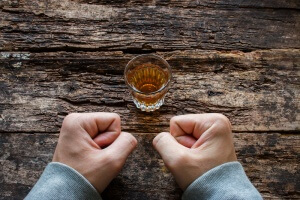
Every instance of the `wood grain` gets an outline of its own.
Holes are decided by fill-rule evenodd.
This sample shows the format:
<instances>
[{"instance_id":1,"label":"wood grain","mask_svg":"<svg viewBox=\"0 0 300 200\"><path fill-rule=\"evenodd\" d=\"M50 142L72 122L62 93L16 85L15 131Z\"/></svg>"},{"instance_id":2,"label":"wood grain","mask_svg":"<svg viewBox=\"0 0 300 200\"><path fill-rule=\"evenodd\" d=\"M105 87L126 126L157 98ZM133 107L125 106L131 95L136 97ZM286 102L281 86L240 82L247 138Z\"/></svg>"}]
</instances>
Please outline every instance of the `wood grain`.
<instances>
[{"instance_id":1,"label":"wood grain","mask_svg":"<svg viewBox=\"0 0 300 200\"><path fill-rule=\"evenodd\" d=\"M117 112L122 118L122 129L134 133L139 142L138 147L130 157L122 172L111 184L103 194L104 199L179 199L182 193L151 144L155 134L168 130L171 117L182 114L193 113L218 112L226 115L232 122L236 149L240 161L243 165L250 179L266 199L300 199L299 170L300 149L299 145L300 117L300 2L296 0L253 1L249 0L202 0L198 1L184 0L133 0L129 1L113 0L2 0L0 6L0 199L23 199L39 177L47 163L51 161L62 120L70 112ZM123 71L130 58L143 53L156 53L165 58L172 66L173 80L164 105L155 113L145 113L136 109L124 83Z\"/></svg>"},{"instance_id":2,"label":"wood grain","mask_svg":"<svg viewBox=\"0 0 300 200\"><path fill-rule=\"evenodd\" d=\"M283 199L295 199L299 198L299 184L300 172L299 174L300 139L300 135L290 135L275 133L234 133L234 137L236 149L239 160L243 165L247 174L252 182L258 189L265 199L274 199L278 198ZM39 177L47 163L51 160L57 140L59 134L47 134L43 133L25 134L8 133L0 135L0 159L1 167L0 176L1 178L0 191L5 191L2 195L1 199L23 199ZM182 192L176 184L172 176L164 166L163 162L158 154L152 146L152 140L156 134L139 133L134 135L138 139L139 143L137 148L129 158L121 173L110 185L102 195L106 199L173 199L171 200L180 199Z\"/></svg>"},{"instance_id":3,"label":"wood grain","mask_svg":"<svg viewBox=\"0 0 300 200\"><path fill-rule=\"evenodd\" d=\"M231 9L240 8L238 9L246 8L259 9L257 8L268 9L299 9L300 5L300 2L296 0L275 0L271 1L265 0L258 1L246 0L241 1L235 0L216 0L212 1L208 0L195 1L185 0L158 0L152 1L148 0L144 1L138 0L133 0L125 2L121 0L112 0L114 1L108 0L73 0L73 2L93 4L100 5L109 5L119 7L143 6L165 6L170 7L193 8L197 8L201 9L210 8L227 8Z\"/></svg>"},{"instance_id":4,"label":"wood grain","mask_svg":"<svg viewBox=\"0 0 300 200\"><path fill-rule=\"evenodd\" d=\"M300 50L272 50L270 51L257 51L246 53L236 51L232 52L206 51L178 51L159 54L167 59L173 68L173 81L165 103L159 111L147 114L136 109L132 101L123 79L123 71L126 64L133 55L124 54L120 52L102 53L68 53L64 52L46 53L17 53L1 52L0 84L2 90L1 101L0 132L57 132L65 115L72 112L94 112L99 111L116 112L122 116L124 130L136 132L159 132L167 129L171 116L189 113L218 112L224 113L231 119L234 131L294 131L300 129L299 102L299 72Z\"/></svg>"},{"instance_id":5,"label":"wood grain","mask_svg":"<svg viewBox=\"0 0 300 200\"><path fill-rule=\"evenodd\" d=\"M87 4L66 0L38 1L28 0L26 1L5 1L0 4L2 20L0 26L0 50L7 50L53 51L62 50L74 51L87 50L91 51L116 50L122 50L128 53L139 51L145 52L196 49L223 50L236 50L249 51L258 49L283 48L299 48L300 44L300 17L298 1L285 2L277 1L270 3L263 2L259 3L252 3L248 0L244 5L238 1L219 1L215 3L208 1L203 1L203 7L185 7L195 1L186 1L182 5L177 1L157 2L158 6L149 6L135 5L124 7L107 4ZM117 1L120 5L124 5L123 1ZM167 7L160 4L175 5Z\"/></svg>"}]
</instances>

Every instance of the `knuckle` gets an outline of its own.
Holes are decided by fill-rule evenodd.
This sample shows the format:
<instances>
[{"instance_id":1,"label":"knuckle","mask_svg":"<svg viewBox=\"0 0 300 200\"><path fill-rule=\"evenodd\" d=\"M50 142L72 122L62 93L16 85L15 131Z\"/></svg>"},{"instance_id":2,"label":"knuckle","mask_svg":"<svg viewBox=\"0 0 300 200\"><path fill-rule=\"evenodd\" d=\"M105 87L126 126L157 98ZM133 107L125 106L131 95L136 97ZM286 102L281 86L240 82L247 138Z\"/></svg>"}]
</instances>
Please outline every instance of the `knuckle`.
<instances>
[{"instance_id":1,"label":"knuckle","mask_svg":"<svg viewBox=\"0 0 300 200\"><path fill-rule=\"evenodd\" d=\"M175 116L171 118L170 123L176 123L178 120L180 116Z\"/></svg>"},{"instance_id":2,"label":"knuckle","mask_svg":"<svg viewBox=\"0 0 300 200\"><path fill-rule=\"evenodd\" d=\"M229 120L225 115L221 114L217 113L219 114L216 114L216 117L218 121L223 123L226 124L230 124L230 121Z\"/></svg>"},{"instance_id":3,"label":"knuckle","mask_svg":"<svg viewBox=\"0 0 300 200\"><path fill-rule=\"evenodd\" d=\"M126 141L131 147L133 150L137 145L137 141L135 137L129 133L125 132L123 132L121 133L124 140L126 140Z\"/></svg>"},{"instance_id":4,"label":"knuckle","mask_svg":"<svg viewBox=\"0 0 300 200\"><path fill-rule=\"evenodd\" d=\"M222 114L216 114L216 121L215 121L219 126L224 128L224 130L228 130L225 132L229 132L227 133L231 132L231 128L232 129L230 120L224 115Z\"/></svg>"},{"instance_id":5,"label":"knuckle","mask_svg":"<svg viewBox=\"0 0 300 200\"><path fill-rule=\"evenodd\" d=\"M108 118L114 121L114 123L119 124L121 123L121 118L119 114L115 113L106 113Z\"/></svg>"},{"instance_id":6,"label":"knuckle","mask_svg":"<svg viewBox=\"0 0 300 200\"><path fill-rule=\"evenodd\" d=\"M72 113L68 114L64 119L64 122L68 122L73 120L74 118L78 117L79 113Z\"/></svg>"},{"instance_id":7,"label":"knuckle","mask_svg":"<svg viewBox=\"0 0 300 200\"><path fill-rule=\"evenodd\" d=\"M165 136L166 138L168 133L167 132L163 132L159 134L154 138L153 142L153 146L157 148L159 147L157 146L164 145L165 141L166 141L165 138Z\"/></svg>"},{"instance_id":8,"label":"knuckle","mask_svg":"<svg viewBox=\"0 0 300 200\"><path fill-rule=\"evenodd\" d=\"M62 124L62 128L61 126L62 130L68 131L67 132L73 129L74 129L74 123L77 122L80 115L79 113L71 113L67 115L64 119Z\"/></svg>"},{"instance_id":9,"label":"knuckle","mask_svg":"<svg viewBox=\"0 0 300 200\"><path fill-rule=\"evenodd\" d=\"M121 119L119 114L115 113L111 113L112 117L116 120L120 121Z\"/></svg>"}]
</instances>

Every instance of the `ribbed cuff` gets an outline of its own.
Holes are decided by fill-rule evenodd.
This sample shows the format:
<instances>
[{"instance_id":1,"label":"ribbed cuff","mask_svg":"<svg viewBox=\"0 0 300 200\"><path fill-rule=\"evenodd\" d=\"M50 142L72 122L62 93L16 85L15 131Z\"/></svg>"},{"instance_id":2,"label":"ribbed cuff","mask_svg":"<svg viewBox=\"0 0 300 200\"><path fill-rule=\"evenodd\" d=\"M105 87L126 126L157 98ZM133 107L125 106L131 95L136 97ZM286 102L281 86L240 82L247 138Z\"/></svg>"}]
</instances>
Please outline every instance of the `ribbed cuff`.
<instances>
[{"instance_id":1,"label":"ribbed cuff","mask_svg":"<svg viewBox=\"0 0 300 200\"><path fill-rule=\"evenodd\" d=\"M228 199L263 199L259 193L249 180L244 171L242 165L238 162L229 162L216 167L212 169L205 173L197 179L187 188L182 197L183 200L213 199L219 199L217 200Z\"/></svg>"},{"instance_id":2,"label":"ribbed cuff","mask_svg":"<svg viewBox=\"0 0 300 200\"><path fill-rule=\"evenodd\" d=\"M42 200L47 199L47 200L52 199L86 199L97 200L102 199L97 191L86 178L74 169L64 164L56 162L51 162L53 163L48 164L40 178L36 184L25 199L27 200L36 199Z\"/></svg>"}]
</instances>

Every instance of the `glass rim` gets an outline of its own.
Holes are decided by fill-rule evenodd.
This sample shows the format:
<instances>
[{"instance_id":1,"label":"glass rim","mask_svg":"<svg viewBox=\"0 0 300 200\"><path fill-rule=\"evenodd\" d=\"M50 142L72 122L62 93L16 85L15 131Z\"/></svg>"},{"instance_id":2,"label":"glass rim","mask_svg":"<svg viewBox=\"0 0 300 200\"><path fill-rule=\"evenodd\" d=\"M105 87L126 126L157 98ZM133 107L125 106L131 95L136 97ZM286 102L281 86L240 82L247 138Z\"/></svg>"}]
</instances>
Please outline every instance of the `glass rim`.
<instances>
[{"instance_id":1,"label":"glass rim","mask_svg":"<svg viewBox=\"0 0 300 200\"><path fill-rule=\"evenodd\" d=\"M169 86L170 83L172 78L172 72L171 67L167 61L163 58L162 57L155 54L142 54L137 56L136 56L129 61L126 66L124 72L124 76L126 85L135 92L140 93L138 94L149 95L155 94L160 92ZM157 58L163 62L167 67L170 72L170 74L167 83L162 87L158 90L153 92L147 93L140 91L131 86L128 82L126 74L127 71L130 63L136 60L141 57L146 57L144 56L148 56L152 57Z\"/></svg>"}]
</instances>

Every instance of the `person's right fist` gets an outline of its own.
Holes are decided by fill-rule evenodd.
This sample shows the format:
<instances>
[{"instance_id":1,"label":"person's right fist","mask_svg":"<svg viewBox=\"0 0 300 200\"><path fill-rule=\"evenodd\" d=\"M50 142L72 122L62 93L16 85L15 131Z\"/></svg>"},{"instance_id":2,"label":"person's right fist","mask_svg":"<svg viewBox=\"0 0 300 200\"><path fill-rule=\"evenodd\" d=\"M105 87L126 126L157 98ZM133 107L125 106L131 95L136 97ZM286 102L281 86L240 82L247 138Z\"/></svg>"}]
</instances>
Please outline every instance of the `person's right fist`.
<instances>
[{"instance_id":1,"label":"person's right fist","mask_svg":"<svg viewBox=\"0 0 300 200\"><path fill-rule=\"evenodd\" d=\"M67 165L78 171L80 173L96 188L99 193L103 192L103 191L111 181L119 172L123 166L127 158L137 145L137 140L129 133L125 132L121 132L121 124L119 115L113 113L98 112L94 113L74 113L69 115L64 119L59 137L58 142L53 158L53 162L59 162Z\"/></svg>"},{"instance_id":2,"label":"person's right fist","mask_svg":"<svg viewBox=\"0 0 300 200\"><path fill-rule=\"evenodd\" d=\"M184 190L195 180L206 172L215 167L225 163L237 160L235 152L231 130L231 125L228 119L224 115L211 113L213 114L192 114L173 117L170 122L170 133L164 132L159 134L154 138L153 143L154 146L161 156L165 164L174 176L180 188Z\"/></svg>"}]
</instances>

